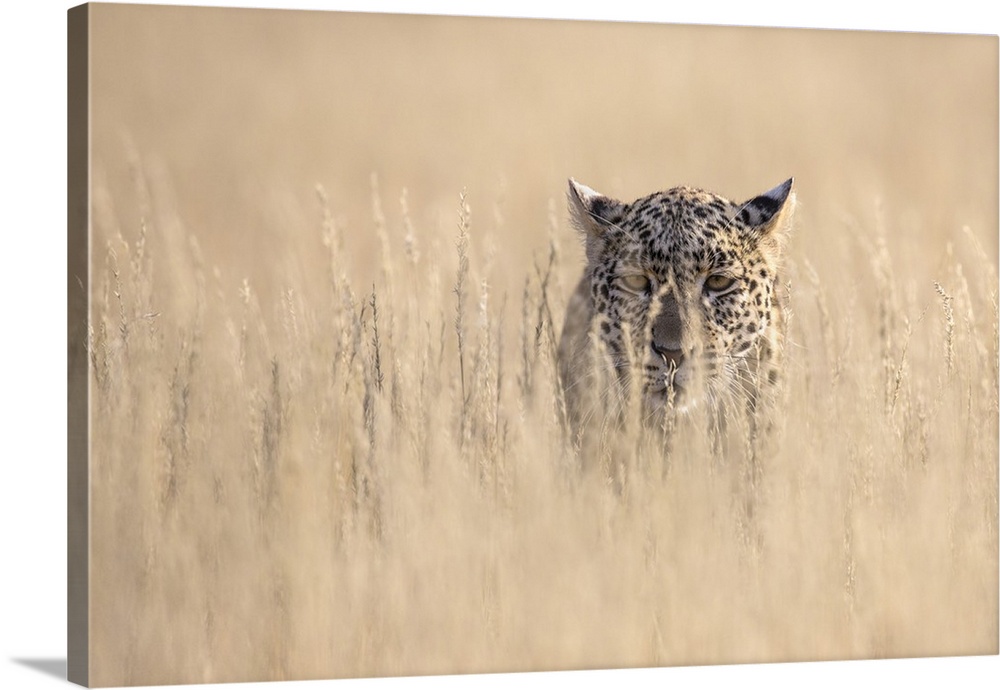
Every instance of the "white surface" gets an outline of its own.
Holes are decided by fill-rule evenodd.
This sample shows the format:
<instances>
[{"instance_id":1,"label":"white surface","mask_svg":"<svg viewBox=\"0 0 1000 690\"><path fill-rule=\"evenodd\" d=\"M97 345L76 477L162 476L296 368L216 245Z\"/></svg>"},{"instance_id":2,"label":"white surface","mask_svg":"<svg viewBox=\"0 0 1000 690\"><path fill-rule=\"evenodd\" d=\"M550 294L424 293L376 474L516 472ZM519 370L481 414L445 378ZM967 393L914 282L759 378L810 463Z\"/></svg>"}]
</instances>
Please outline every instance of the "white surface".
<instances>
[{"instance_id":1,"label":"white surface","mask_svg":"<svg viewBox=\"0 0 1000 690\"><path fill-rule=\"evenodd\" d=\"M52 688L64 684L51 671L65 667L66 476L65 237L65 47L67 2L22 0L6 3L0 30L2 85L0 168L0 230L3 234L2 300L3 424L3 473L0 489L2 576L0 591L0 688ZM330 688L599 687L622 685L629 687L811 687L1000 687L1000 657L700 668L498 676L231 685L202 687ZM559 3L548 0L481 2L416 2L416 10L432 13L619 19L721 24L997 33L997 9L982 0L941 3L838 2L834 3L768 2L687 2L661 9L649 0ZM180 2L160 0L160 4L194 4L291 8L414 11L413 3L372 0L349 2Z\"/></svg>"}]
</instances>

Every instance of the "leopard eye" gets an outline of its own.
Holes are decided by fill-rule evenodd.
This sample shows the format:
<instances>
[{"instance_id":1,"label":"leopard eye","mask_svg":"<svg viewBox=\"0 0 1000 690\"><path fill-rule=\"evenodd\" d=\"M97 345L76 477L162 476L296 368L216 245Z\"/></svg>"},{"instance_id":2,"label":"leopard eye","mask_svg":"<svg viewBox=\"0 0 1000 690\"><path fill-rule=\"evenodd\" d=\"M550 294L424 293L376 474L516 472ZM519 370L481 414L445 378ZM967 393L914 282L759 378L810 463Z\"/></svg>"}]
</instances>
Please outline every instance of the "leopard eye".
<instances>
[{"instance_id":1,"label":"leopard eye","mask_svg":"<svg viewBox=\"0 0 1000 690\"><path fill-rule=\"evenodd\" d=\"M649 278L642 274L630 274L621 277L620 282L627 290L638 293L643 293L649 290L651 283Z\"/></svg>"},{"instance_id":2,"label":"leopard eye","mask_svg":"<svg viewBox=\"0 0 1000 690\"><path fill-rule=\"evenodd\" d=\"M705 289L711 292L718 293L725 291L731 288L736 282L734 278L721 274L712 274L707 277L704 284L705 285Z\"/></svg>"}]
</instances>

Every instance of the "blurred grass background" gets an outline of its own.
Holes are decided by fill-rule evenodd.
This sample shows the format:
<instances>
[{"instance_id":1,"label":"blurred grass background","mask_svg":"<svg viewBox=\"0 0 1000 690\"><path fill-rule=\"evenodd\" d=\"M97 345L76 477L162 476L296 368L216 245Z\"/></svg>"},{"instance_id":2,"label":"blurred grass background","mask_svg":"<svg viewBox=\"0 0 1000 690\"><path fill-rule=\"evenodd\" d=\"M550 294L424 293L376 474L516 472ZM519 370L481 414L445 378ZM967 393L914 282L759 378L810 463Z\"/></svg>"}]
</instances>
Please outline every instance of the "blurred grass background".
<instances>
[{"instance_id":1,"label":"blurred grass background","mask_svg":"<svg viewBox=\"0 0 1000 690\"><path fill-rule=\"evenodd\" d=\"M93 72L93 162L116 195L122 219L135 223L137 209L129 204L127 145L164 167L178 212L220 263L266 282L271 259L282 252L291 214L310 211L317 182L330 191L335 211L348 222L347 249L361 267L372 252L370 174L378 174L390 219L399 222L395 200L406 187L415 223L433 226L454 216L457 193L467 188L471 207L489 224L498 205L505 221L501 261L517 269L542 241L551 200L561 216L567 176L627 200L677 184L701 186L734 198L746 198L794 174L801 201L801 242L824 243L816 223L850 213L869 220L879 199L897 222L901 246L917 248L905 263L921 272L953 231L965 223L978 232L991 257L997 248L996 37L501 19L98 5L94 15Z\"/></svg>"}]
</instances>

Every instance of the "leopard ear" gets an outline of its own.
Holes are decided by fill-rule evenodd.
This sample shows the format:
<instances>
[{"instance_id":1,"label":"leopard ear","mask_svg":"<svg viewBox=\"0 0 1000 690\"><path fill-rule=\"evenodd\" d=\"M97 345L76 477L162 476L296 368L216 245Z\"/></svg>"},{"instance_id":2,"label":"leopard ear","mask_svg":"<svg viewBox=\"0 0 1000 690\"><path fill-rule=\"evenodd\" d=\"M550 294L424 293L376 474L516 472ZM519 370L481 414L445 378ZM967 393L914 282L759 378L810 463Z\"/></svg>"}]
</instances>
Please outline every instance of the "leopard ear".
<instances>
[{"instance_id":1,"label":"leopard ear","mask_svg":"<svg viewBox=\"0 0 1000 690\"><path fill-rule=\"evenodd\" d=\"M794 207L795 197L793 190L793 177L768 191L745 202L740 213L740 220L757 235L762 237L776 233L781 234L785 232Z\"/></svg>"},{"instance_id":2,"label":"leopard ear","mask_svg":"<svg viewBox=\"0 0 1000 690\"><path fill-rule=\"evenodd\" d=\"M625 204L612 198L604 196L587 186L579 183L570 177L568 189L568 203L571 219L575 227L584 234L588 241L600 237L604 232L606 228L613 226L620 222L624 214Z\"/></svg>"}]
</instances>

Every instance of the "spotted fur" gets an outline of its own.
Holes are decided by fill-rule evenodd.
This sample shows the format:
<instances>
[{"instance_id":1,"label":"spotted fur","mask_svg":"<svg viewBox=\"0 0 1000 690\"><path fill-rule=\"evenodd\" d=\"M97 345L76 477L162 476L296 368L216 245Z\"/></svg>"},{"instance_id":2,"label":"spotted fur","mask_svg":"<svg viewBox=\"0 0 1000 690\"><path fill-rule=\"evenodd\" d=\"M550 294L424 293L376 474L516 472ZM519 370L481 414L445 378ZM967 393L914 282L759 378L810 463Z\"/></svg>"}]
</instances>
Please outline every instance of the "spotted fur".
<instances>
[{"instance_id":1,"label":"spotted fur","mask_svg":"<svg viewBox=\"0 0 1000 690\"><path fill-rule=\"evenodd\" d=\"M559 364L570 420L577 425L588 423L594 401L621 400L633 380L640 379L642 408L650 413L668 408L682 411L703 401L715 402L740 395L753 411L779 380L785 306L779 278L781 251L790 226L794 197L791 179L741 204L703 190L679 187L623 203L570 180L568 196L571 219L583 237L588 265L569 303L559 346ZM615 374L603 383L595 372L602 359Z\"/></svg>"}]
</instances>

